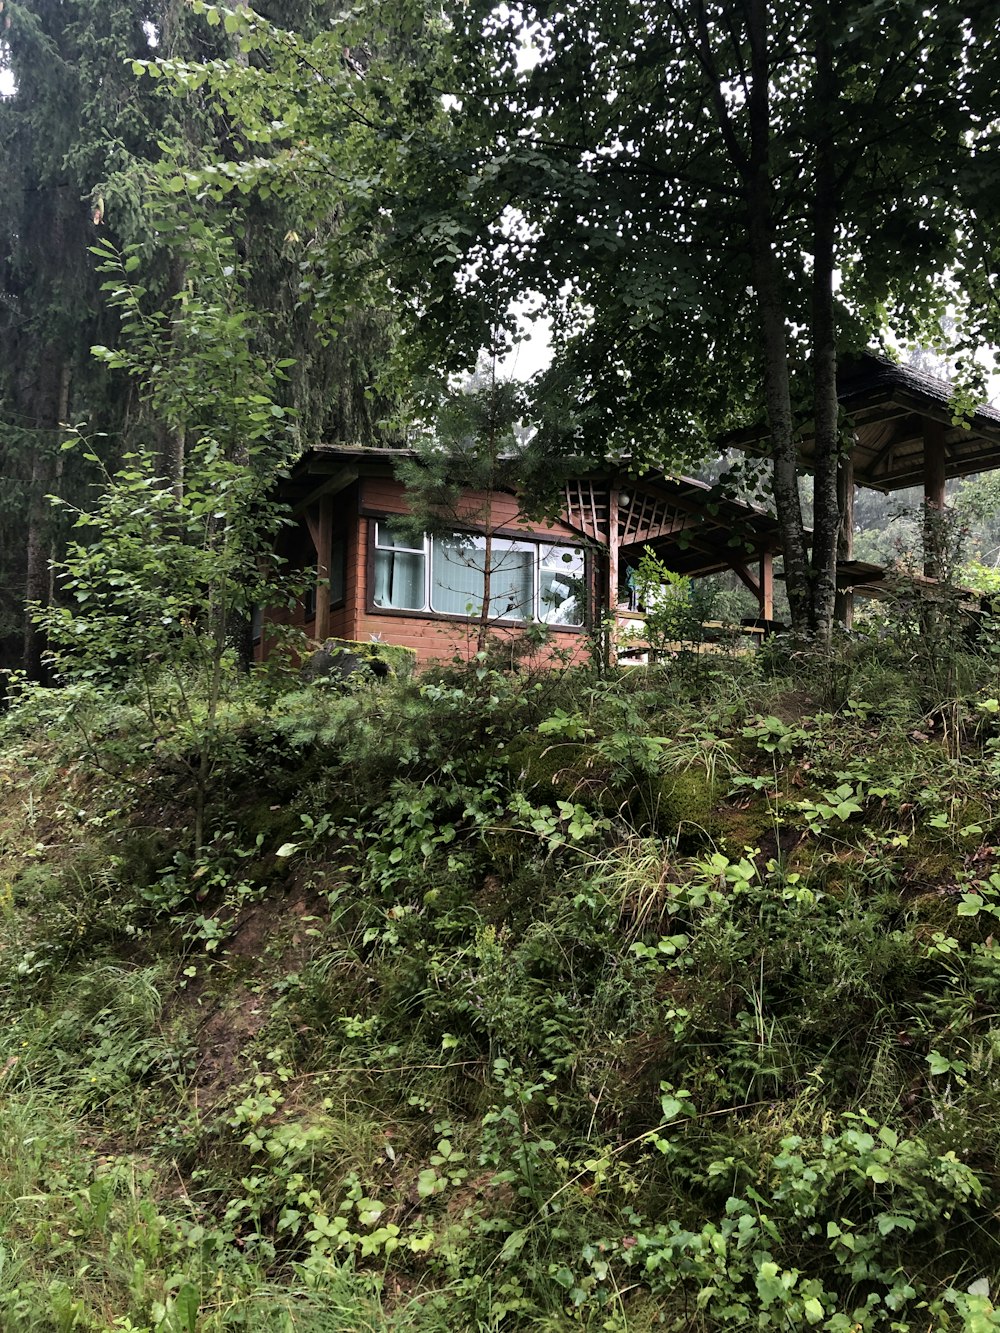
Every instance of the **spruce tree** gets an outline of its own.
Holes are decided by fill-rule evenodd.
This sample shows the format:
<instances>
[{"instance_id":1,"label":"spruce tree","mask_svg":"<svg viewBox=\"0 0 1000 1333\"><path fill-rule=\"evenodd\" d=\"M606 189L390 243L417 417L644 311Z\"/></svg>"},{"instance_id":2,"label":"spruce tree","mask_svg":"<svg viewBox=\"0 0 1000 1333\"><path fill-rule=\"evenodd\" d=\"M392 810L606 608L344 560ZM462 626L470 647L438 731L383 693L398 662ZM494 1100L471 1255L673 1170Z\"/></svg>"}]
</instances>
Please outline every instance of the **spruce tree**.
<instances>
[{"instance_id":1,"label":"spruce tree","mask_svg":"<svg viewBox=\"0 0 1000 1333\"><path fill-rule=\"evenodd\" d=\"M218 201L169 195L176 175L215 162L236 162L247 151L238 116L197 90L167 91L164 81L137 76L138 60L231 61L245 70L251 59L224 25L208 23L181 0L28 0L7 6L0 58L13 88L0 104L0 158L7 187L0 204L0 328L4 349L0 386L0 667L23 666L34 679L42 675L43 644L24 610L25 599L44 606L55 594L50 571L65 538L64 520L46 497L53 494L81 506L95 503L100 473L77 453L61 453L65 422L83 425L106 472L113 471L126 448L156 446L162 471L182 487L186 442L181 432L137 398L133 385L94 362L90 348L118 343L117 316L102 296L91 247L108 241L116 248L137 247L149 311L178 309L188 281L183 218L225 226L234 239L247 305L267 314L255 334L264 354L295 360L286 390L303 442L324 438L372 442L383 410L372 386L391 333L388 321L356 309L320 330L300 301L302 253L318 229L335 226L335 218L310 218L310 231L282 201L240 197ZM311 0L283 6L281 19L312 33L322 26L322 5Z\"/></svg>"}]
</instances>

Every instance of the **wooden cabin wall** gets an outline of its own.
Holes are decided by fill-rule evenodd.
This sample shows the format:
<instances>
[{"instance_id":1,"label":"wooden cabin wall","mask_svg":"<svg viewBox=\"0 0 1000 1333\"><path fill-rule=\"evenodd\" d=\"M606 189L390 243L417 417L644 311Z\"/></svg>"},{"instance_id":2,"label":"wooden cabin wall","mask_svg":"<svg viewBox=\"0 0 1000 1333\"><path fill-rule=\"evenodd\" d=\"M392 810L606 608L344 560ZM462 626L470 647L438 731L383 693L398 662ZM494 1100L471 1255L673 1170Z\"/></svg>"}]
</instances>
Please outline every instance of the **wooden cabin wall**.
<instances>
[{"instance_id":1,"label":"wooden cabin wall","mask_svg":"<svg viewBox=\"0 0 1000 1333\"><path fill-rule=\"evenodd\" d=\"M476 653L478 624L475 620L372 610L368 606L374 524L378 517L409 512L403 485L391 477L369 477L335 497L333 536L345 538L345 597L343 605L330 612L330 637L366 642L376 639L414 649L419 666L460 658L467 661ZM516 498L499 493L493 497L493 523L498 527L539 539L562 540L578 546L583 541L578 531L559 521L529 522L520 516ZM284 554L291 564L307 571L315 570L316 553L305 525L301 521L285 540L288 545ZM551 648L568 652L573 663L586 663L590 649L585 631L552 627ZM301 602L294 609L276 608L268 616L270 624L295 626L311 638L315 632L315 618L306 619ZM470 525L484 512L485 495L470 492L461 509ZM491 637L497 641L518 639L522 631L518 626L491 626ZM258 660L267 652L263 644L258 646ZM540 656L551 661L551 649Z\"/></svg>"},{"instance_id":2,"label":"wooden cabin wall","mask_svg":"<svg viewBox=\"0 0 1000 1333\"><path fill-rule=\"evenodd\" d=\"M358 486L354 485L334 499L333 539L343 538L345 542L345 598L343 603L330 611L329 637L352 639L358 637L353 631L356 612L357 586L352 579L352 571L359 553ZM316 552L305 522L300 518L279 538L279 552L286 562L284 569L289 572L301 572L304 585L315 578ZM269 609L267 624L298 628L311 640L315 635L315 614L306 617L304 600L300 600L293 608L281 606ZM263 660L268 651L265 635L255 646L255 660Z\"/></svg>"},{"instance_id":3,"label":"wooden cabin wall","mask_svg":"<svg viewBox=\"0 0 1000 1333\"><path fill-rule=\"evenodd\" d=\"M565 541L579 546L584 540L578 530L557 519L528 520L521 515L517 497L496 491L493 496L491 510L493 527L536 537ZM403 484L393 478L368 477L361 481L361 512L371 516L409 513ZM463 520L470 527L480 526L487 498L483 492L470 491L462 499L459 511L455 517L456 527L463 527Z\"/></svg>"}]
</instances>

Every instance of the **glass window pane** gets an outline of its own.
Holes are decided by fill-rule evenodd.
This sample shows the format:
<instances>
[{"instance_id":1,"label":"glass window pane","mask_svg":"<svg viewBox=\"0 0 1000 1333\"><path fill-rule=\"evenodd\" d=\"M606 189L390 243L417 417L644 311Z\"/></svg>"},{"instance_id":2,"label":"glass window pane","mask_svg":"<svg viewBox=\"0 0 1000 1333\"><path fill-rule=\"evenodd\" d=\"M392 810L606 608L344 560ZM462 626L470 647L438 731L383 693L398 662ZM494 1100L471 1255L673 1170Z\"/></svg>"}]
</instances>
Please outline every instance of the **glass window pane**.
<instances>
[{"instance_id":1,"label":"glass window pane","mask_svg":"<svg viewBox=\"0 0 1000 1333\"><path fill-rule=\"evenodd\" d=\"M484 539L457 534L450 537L434 537L432 542L431 609L447 614L478 615L482 606L483 588Z\"/></svg>"},{"instance_id":2,"label":"glass window pane","mask_svg":"<svg viewBox=\"0 0 1000 1333\"><path fill-rule=\"evenodd\" d=\"M398 531L394 532L389 522L378 521L376 525L376 546L380 548L412 551L422 554L424 549L422 544L414 545L413 538Z\"/></svg>"},{"instance_id":3,"label":"glass window pane","mask_svg":"<svg viewBox=\"0 0 1000 1333\"><path fill-rule=\"evenodd\" d=\"M516 547L512 544L505 544L499 548L495 542L491 570L490 595L490 618L522 620L532 618L533 612L534 590L535 547Z\"/></svg>"},{"instance_id":4,"label":"glass window pane","mask_svg":"<svg viewBox=\"0 0 1000 1333\"><path fill-rule=\"evenodd\" d=\"M381 608L421 610L425 609L425 558L422 552L375 549L375 570L374 605Z\"/></svg>"},{"instance_id":5,"label":"glass window pane","mask_svg":"<svg viewBox=\"0 0 1000 1333\"><path fill-rule=\"evenodd\" d=\"M542 567L549 568L574 575L582 578L584 571L584 553L581 549L561 545L543 544L540 548L540 560Z\"/></svg>"},{"instance_id":6,"label":"glass window pane","mask_svg":"<svg viewBox=\"0 0 1000 1333\"><path fill-rule=\"evenodd\" d=\"M542 566L539 584L540 618L547 623L570 626L584 625L586 600L585 565L583 553L580 549L558 546L541 547Z\"/></svg>"}]
</instances>

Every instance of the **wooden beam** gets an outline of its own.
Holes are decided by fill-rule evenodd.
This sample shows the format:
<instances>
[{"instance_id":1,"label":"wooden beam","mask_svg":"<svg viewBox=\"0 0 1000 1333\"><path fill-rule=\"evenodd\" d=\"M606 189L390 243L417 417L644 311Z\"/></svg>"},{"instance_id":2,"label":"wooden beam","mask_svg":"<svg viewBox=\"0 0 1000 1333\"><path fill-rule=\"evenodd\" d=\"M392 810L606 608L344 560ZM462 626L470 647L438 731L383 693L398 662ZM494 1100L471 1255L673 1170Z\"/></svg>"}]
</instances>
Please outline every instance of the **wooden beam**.
<instances>
[{"instance_id":1,"label":"wooden beam","mask_svg":"<svg viewBox=\"0 0 1000 1333\"><path fill-rule=\"evenodd\" d=\"M329 637L331 593L329 583L333 536L333 496L328 494L321 497L319 504L319 516L316 570L316 618L315 625L316 637L322 644Z\"/></svg>"},{"instance_id":2,"label":"wooden beam","mask_svg":"<svg viewBox=\"0 0 1000 1333\"><path fill-rule=\"evenodd\" d=\"M316 516L307 510L303 510L302 517L314 547L314 551L318 555L321 548L321 541L318 521Z\"/></svg>"},{"instance_id":3,"label":"wooden beam","mask_svg":"<svg viewBox=\"0 0 1000 1333\"><path fill-rule=\"evenodd\" d=\"M617 612L619 571L619 534L618 513L620 498L620 492L616 486L610 486L608 493L608 556L606 576L606 603L601 615L615 617ZM613 661L616 651L616 646L613 642L609 647L610 656Z\"/></svg>"},{"instance_id":4,"label":"wooden beam","mask_svg":"<svg viewBox=\"0 0 1000 1333\"><path fill-rule=\"evenodd\" d=\"M325 496L331 496L341 491L359 478L358 468L348 468L340 467L338 471L316 486L302 499L294 504L292 508L292 513L297 516L303 513L307 507L315 504Z\"/></svg>"},{"instance_id":5,"label":"wooden beam","mask_svg":"<svg viewBox=\"0 0 1000 1333\"><path fill-rule=\"evenodd\" d=\"M947 473L950 480L978 472L996 470L1000 461L1000 446L991 444L981 451L962 454L955 453L948 462ZM918 454L906 460L906 470L884 475L873 481L866 476L859 478L859 483L888 494L898 490L921 484L923 477L923 457Z\"/></svg>"},{"instance_id":6,"label":"wooden beam","mask_svg":"<svg viewBox=\"0 0 1000 1333\"><path fill-rule=\"evenodd\" d=\"M945 490L947 455L945 445L945 427L941 422L925 417L923 425L924 545L924 575L931 578L939 577L941 569L941 550L942 540L941 521L945 504Z\"/></svg>"},{"instance_id":7,"label":"wooden beam","mask_svg":"<svg viewBox=\"0 0 1000 1333\"><path fill-rule=\"evenodd\" d=\"M880 405L868 406L853 411L848 408L843 409L857 432L865 426L891 421L903 417L912 417L914 410L911 404L900 403L889 403Z\"/></svg>"},{"instance_id":8,"label":"wooden beam","mask_svg":"<svg viewBox=\"0 0 1000 1333\"><path fill-rule=\"evenodd\" d=\"M732 569L752 594L757 598L758 602L762 602L762 586L760 580L754 577L749 567L745 564L733 561L731 565Z\"/></svg>"},{"instance_id":9,"label":"wooden beam","mask_svg":"<svg viewBox=\"0 0 1000 1333\"><path fill-rule=\"evenodd\" d=\"M644 529L637 529L627 534L627 539L621 540L619 545L623 548L651 544L665 537L691 529L700 529L706 526L696 517L691 515L679 518L674 518L654 527L648 527Z\"/></svg>"}]
</instances>

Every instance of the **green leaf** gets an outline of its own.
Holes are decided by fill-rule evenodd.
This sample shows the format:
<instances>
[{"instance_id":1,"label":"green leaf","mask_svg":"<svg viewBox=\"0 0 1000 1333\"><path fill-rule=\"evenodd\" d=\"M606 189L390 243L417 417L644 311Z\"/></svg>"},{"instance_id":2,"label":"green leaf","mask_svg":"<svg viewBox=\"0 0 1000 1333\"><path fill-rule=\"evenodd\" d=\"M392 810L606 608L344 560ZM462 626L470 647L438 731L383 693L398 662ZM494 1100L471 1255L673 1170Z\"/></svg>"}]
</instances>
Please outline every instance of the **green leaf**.
<instances>
[{"instance_id":1,"label":"green leaf","mask_svg":"<svg viewBox=\"0 0 1000 1333\"><path fill-rule=\"evenodd\" d=\"M187 1281L179 1289L173 1303L174 1323L180 1333L196 1333L197 1319L200 1303L200 1296L199 1289Z\"/></svg>"},{"instance_id":2,"label":"green leaf","mask_svg":"<svg viewBox=\"0 0 1000 1333\"><path fill-rule=\"evenodd\" d=\"M957 916L972 917L978 915L984 906L984 900L980 895L973 893L966 893L962 895L962 900L956 910Z\"/></svg>"},{"instance_id":3,"label":"green leaf","mask_svg":"<svg viewBox=\"0 0 1000 1333\"><path fill-rule=\"evenodd\" d=\"M880 1234L884 1236L895 1230L901 1230L909 1232L915 1230L916 1224L913 1218L905 1215L887 1213L881 1215L877 1220L877 1227Z\"/></svg>"}]
</instances>

